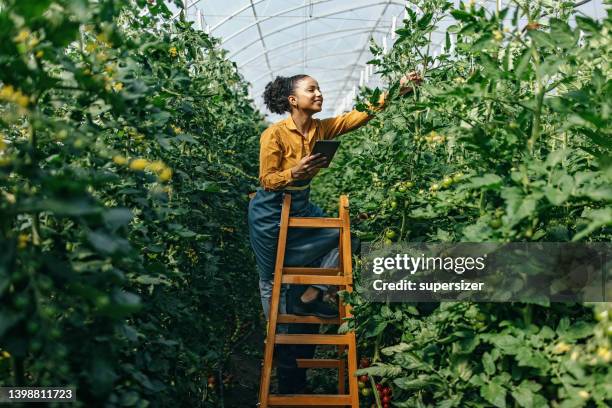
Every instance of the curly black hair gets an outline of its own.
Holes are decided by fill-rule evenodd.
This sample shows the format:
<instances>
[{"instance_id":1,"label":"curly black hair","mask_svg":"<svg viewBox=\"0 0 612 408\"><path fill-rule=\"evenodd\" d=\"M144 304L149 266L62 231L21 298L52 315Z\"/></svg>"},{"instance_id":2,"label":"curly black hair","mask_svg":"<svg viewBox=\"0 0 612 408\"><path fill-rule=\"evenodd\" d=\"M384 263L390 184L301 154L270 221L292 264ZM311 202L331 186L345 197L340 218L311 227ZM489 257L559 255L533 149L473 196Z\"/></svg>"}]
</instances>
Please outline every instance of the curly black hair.
<instances>
[{"instance_id":1,"label":"curly black hair","mask_svg":"<svg viewBox=\"0 0 612 408\"><path fill-rule=\"evenodd\" d=\"M296 84L302 79L309 76L304 74L300 74L289 77L278 76L266 85L263 95L264 102L268 109L273 113L282 114L285 112L290 112L291 108L288 99L289 96L293 94Z\"/></svg>"}]
</instances>

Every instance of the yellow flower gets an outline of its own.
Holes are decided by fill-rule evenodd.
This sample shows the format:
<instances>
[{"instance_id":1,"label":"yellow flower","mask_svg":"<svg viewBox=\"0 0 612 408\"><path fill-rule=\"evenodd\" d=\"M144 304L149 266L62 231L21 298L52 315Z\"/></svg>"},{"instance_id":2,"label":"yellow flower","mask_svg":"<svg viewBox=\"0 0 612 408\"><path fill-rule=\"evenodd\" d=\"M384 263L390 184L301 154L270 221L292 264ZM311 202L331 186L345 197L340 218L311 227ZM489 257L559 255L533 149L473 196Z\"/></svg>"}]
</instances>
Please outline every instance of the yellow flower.
<instances>
[{"instance_id":1,"label":"yellow flower","mask_svg":"<svg viewBox=\"0 0 612 408\"><path fill-rule=\"evenodd\" d=\"M123 88L123 83L119 82L117 82L112 85L113 89L117 92L121 91Z\"/></svg>"},{"instance_id":2,"label":"yellow flower","mask_svg":"<svg viewBox=\"0 0 612 408\"><path fill-rule=\"evenodd\" d=\"M98 52L95 56L96 60L102 62L107 60L108 59L108 55L104 52Z\"/></svg>"},{"instance_id":3,"label":"yellow flower","mask_svg":"<svg viewBox=\"0 0 612 408\"><path fill-rule=\"evenodd\" d=\"M589 399L590 395L587 391L584 390L580 390L578 393L578 395L582 398L586 400Z\"/></svg>"},{"instance_id":4,"label":"yellow flower","mask_svg":"<svg viewBox=\"0 0 612 408\"><path fill-rule=\"evenodd\" d=\"M117 155L113 157L113 162L118 165L123 165L127 164L128 160L123 156L119 155Z\"/></svg>"},{"instance_id":5,"label":"yellow flower","mask_svg":"<svg viewBox=\"0 0 612 408\"><path fill-rule=\"evenodd\" d=\"M25 108L29 103L29 98L24 94L20 91L15 89L12 85L4 85L0 90L0 100L4 100L10 102L15 103Z\"/></svg>"},{"instance_id":6,"label":"yellow flower","mask_svg":"<svg viewBox=\"0 0 612 408\"><path fill-rule=\"evenodd\" d=\"M7 353L9 352L3 350L0 354L3 358L9 358L11 357L10 353Z\"/></svg>"},{"instance_id":7,"label":"yellow flower","mask_svg":"<svg viewBox=\"0 0 612 408\"><path fill-rule=\"evenodd\" d=\"M27 29L22 29L17 36L16 36L12 39L16 42L24 42L28 39L30 35L30 31Z\"/></svg>"},{"instance_id":8,"label":"yellow flower","mask_svg":"<svg viewBox=\"0 0 612 408\"><path fill-rule=\"evenodd\" d=\"M96 35L96 39L100 42L108 46L111 45L107 35L105 34L107 33L98 33L100 34Z\"/></svg>"},{"instance_id":9,"label":"yellow flower","mask_svg":"<svg viewBox=\"0 0 612 408\"><path fill-rule=\"evenodd\" d=\"M97 47L95 43L93 42L88 42L85 48L85 52L86 51L89 53L91 53L95 51Z\"/></svg>"},{"instance_id":10,"label":"yellow flower","mask_svg":"<svg viewBox=\"0 0 612 408\"><path fill-rule=\"evenodd\" d=\"M28 106L29 102L29 98L26 96L22 94L17 96L15 102L22 107L25 108Z\"/></svg>"},{"instance_id":11,"label":"yellow flower","mask_svg":"<svg viewBox=\"0 0 612 408\"><path fill-rule=\"evenodd\" d=\"M145 169L149 163L146 159L134 159L130 164L130 168L133 170L140 171Z\"/></svg>"},{"instance_id":12,"label":"yellow flower","mask_svg":"<svg viewBox=\"0 0 612 408\"><path fill-rule=\"evenodd\" d=\"M178 55L178 52L176 47L171 47L169 50L169 52L170 56L174 58L175 57Z\"/></svg>"},{"instance_id":13,"label":"yellow flower","mask_svg":"<svg viewBox=\"0 0 612 408\"><path fill-rule=\"evenodd\" d=\"M150 163L147 168L149 170L153 172L158 173L162 172L166 167L164 163L161 161L157 161Z\"/></svg>"},{"instance_id":14,"label":"yellow flower","mask_svg":"<svg viewBox=\"0 0 612 408\"><path fill-rule=\"evenodd\" d=\"M41 58L44 56L44 51L40 50L36 52L35 56L40 59Z\"/></svg>"},{"instance_id":15,"label":"yellow flower","mask_svg":"<svg viewBox=\"0 0 612 408\"><path fill-rule=\"evenodd\" d=\"M597 350L597 355L602 358L605 362L609 362L612 356L612 354L608 348L606 347L599 347Z\"/></svg>"},{"instance_id":16,"label":"yellow flower","mask_svg":"<svg viewBox=\"0 0 612 408\"><path fill-rule=\"evenodd\" d=\"M104 69L109 75L112 75L113 73L116 69L116 64L112 63L110 63L106 65Z\"/></svg>"},{"instance_id":17,"label":"yellow flower","mask_svg":"<svg viewBox=\"0 0 612 408\"><path fill-rule=\"evenodd\" d=\"M25 234L20 234L18 237L18 243L17 245L18 249L25 249L30 239L29 235Z\"/></svg>"},{"instance_id":18,"label":"yellow flower","mask_svg":"<svg viewBox=\"0 0 612 408\"><path fill-rule=\"evenodd\" d=\"M180 127L173 125L171 125L171 127L176 135L177 134L178 134L182 132L182 129Z\"/></svg>"},{"instance_id":19,"label":"yellow flower","mask_svg":"<svg viewBox=\"0 0 612 408\"><path fill-rule=\"evenodd\" d=\"M570 350L571 348L571 346L570 346L564 342L558 342L553 349L553 353L557 354L561 354L566 352Z\"/></svg>"},{"instance_id":20,"label":"yellow flower","mask_svg":"<svg viewBox=\"0 0 612 408\"><path fill-rule=\"evenodd\" d=\"M171 179L172 175L172 170L169 168L167 167L163 170L162 170L158 177L160 181L167 181Z\"/></svg>"},{"instance_id":21,"label":"yellow flower","mask_svg":"<svg viewBox=\"0 0 612 408\"><path fill-rule=\"evenodd\" d=\"M497 41L501 41L503 38L503 33L500 31L499 30L495 30L493 34L495 40Z\"/></svg>"},{"instance_id":22,"label":"yellow flower","mask_svg":"<svg viewBox=\"0 0 612 408\"><path fill-rule=\"evenodd\" d=\"M5 136L2 134L0 134L0 152L5 150L7 146L3 138Z\"/></svg>"}]
</instances>

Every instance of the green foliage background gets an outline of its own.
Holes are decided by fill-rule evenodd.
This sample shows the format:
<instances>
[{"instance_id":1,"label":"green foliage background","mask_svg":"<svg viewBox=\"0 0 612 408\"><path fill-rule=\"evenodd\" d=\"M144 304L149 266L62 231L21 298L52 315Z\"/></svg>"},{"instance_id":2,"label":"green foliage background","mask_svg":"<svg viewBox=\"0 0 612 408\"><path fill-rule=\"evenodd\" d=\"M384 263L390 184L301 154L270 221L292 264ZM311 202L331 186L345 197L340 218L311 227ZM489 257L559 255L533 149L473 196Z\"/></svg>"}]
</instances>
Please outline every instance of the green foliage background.
<instances>
[{"instance_id":1,"label":"green foliage background","mask_svg":"<svg viewBox=\"0 0 612 408\"><path fill-rule=\"evenodd\" d=\"M224 400L222 382L233 354L262 329L254 260L248 243L246 194L256 186L258 137L266 125L247 97L247 86L215 39L170 16L162 0L44 0L33 2L1 0L0 13L0 385L76 386L80 406L217 406ZM453 9L449 2L434 0L415 2L392 50L386 55L372 43L377 70L392 84L408 71L418 68L426 82L409 97L397 97L397 85L391 86L389 104L368 126L342 137L343 146L332 165L314 181L313 200L334 214L339 194L349 193L354 228L363 240L386 245L398 240L427 242L548 241L609 242L612 235L612 173L610 121L610 16L599 22L575 14L571 3L515 2L493 14L474 4ZM360 354L373 357L374 365L362 371L393 388L393 405L399 407L608 407L612 402L610 305L445 303L440 305L366 303L357 291L344 298L353 305L355 317L341 328L355 327L360 337ZM448 30L444 53L434 58L430 50L431 34L441 19L451 16L456 21ZM363 89L364 99L377 100L379 90Z\"/></svg>"},{"instance_id":2,"label":"green foliage background","mask_svg":"<svg viewBox=\"0 0 612 408\"><path fill-rule=\"evenodd\" d=\"M67 0L30 2L4 1L0 12L1 97L0 219L0 385L76 386L80 406L216 406L206 382L209 375L223 372L235 347L260 325L256 275L246 227L247 193L256 181L258 137L264 126L261 115L252 108L245 83L214 40L179 20L172 22L164 2Z\"/></svg>"},{"instance_id":3,"label":"green foliage background","mask_svg":"<svg viewBox=\"0 0 612 408\"><path fill-rule=\"evenodd\" d=\"M575 13L572 2L510 2L508 7L491 13L481 6L461 4L457 10L444 0L414 1L392 50L387 54L372 43L377 71L392 84L416 67L426 80L412 96L398 98L396 84L389 89L393 101L365 127L342 138L343 148L328 171L315 180L315 198L333 212L337 194L350 193L353 227L364 240L387 246L398 240L416 242L484 242L553 241L610 242L612 235L612 139L610 131L611 86L609 62L611 18L599 22ZM345 298L355 307L355 318L346 327L355 327L360 335L362 352L373 357L375 366L361 370L394 387L394 407L608 407L612 402L609 305L555 304L488 304L484 303L394 304L367 303L357 291ZM444 17L456 20L448 29L443 52L435 58L430 47L431 33ZM505 281L500 286L520 291L527 282ZM362 89L363 93L374 103L378 90Z\"/></svg>"}]
</instances>

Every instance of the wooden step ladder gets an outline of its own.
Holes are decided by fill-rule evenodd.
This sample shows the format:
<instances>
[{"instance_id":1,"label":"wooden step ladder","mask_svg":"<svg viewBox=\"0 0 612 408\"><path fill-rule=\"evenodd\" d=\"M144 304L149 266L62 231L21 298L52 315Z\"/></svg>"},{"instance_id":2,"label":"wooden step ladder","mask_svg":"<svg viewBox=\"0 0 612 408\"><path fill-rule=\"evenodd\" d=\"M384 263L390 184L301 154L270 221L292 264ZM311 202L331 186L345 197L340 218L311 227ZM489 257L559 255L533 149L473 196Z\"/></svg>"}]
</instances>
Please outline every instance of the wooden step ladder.
<instances>
[{"instance_id":1,"label":"wooden step ladder","mask_svg":"<svg viewBox=\"0 0 612 408\"><path fill-rule=\"evenodd\" d=\"M279 315L278 311L280 300L281 284L319 284L343 286L348 292L352 291L352 260L348 196L344 195L339 196L339 218L307 217L290 217L291 195L286 192L283 199L273 287L263 365L261 376L259 399L259 406L263 408L272 407L303 407L314 406L359 408L359 391L356 378L354 374L357 369L356 346L356 339L354 331L350 331L345 334L276 334L277 323L341 324L343 318L351 316L350 307L339 300L339 317L330 319L319 318L314 316ZM295 394L270 395L269 391L271 379L274 344L338 345L338 359L297 359L298 368L338 368L338 394L321 395ZM288 229L293 227L306 228L339 228L339 266L334 268L283 267ZM349 393L346 394L345 385L346 363L343 356L347 347Z\"/></svg>"}]
</instances>

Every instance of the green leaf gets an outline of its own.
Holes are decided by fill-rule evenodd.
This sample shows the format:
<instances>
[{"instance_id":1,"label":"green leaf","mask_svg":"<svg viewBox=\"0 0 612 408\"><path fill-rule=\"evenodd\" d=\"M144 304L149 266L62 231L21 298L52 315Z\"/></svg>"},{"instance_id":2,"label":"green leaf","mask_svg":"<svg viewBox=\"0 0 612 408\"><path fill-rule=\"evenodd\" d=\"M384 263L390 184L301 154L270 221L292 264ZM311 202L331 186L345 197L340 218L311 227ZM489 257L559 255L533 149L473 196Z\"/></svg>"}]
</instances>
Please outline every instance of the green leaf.
<instances>
[{"instance_id":1,"label":"green leaf","mask_svg":"<svg viewBox=\"0 0 612 408\"><path fill-rule=\"evenodd\" d=\"M501 408L506 408L506 402L505 400L506 396L506 389L496 382L494 381L498 379L497 376L493 381L480 387L480 394L484 399L492 404L496 407Z\"/></svg>"},{"instance_id":2,"label":"green leaf","mask_svg":"<svg viewBox=\"0 0 612 408\"><path fill-rule=\"evenodd\" d=\"M451 11L451 15L456 19L460 21L467 22L475 21L475 18L469 13L465 11L456 9Z\"/></svg>"},{"instance_id":3,"label":"green leaf","mask_svg":"<svg viewBox=\"0 0 612 408\"><path fill-rule=\"evenodd\" d=\"M359 369L356 371L356 375L364 375L364 374L376 376L387 377L394 377L400 374L402 370L401 367L393 365L380 363L375 363L375 365L365 368Z\"/></svg>"},{"instance_id":4,"label":"green leaf","mask_svg":"<svg viewBox=\"0 0 612 408\"><path fill-rule=\"evenodd\" d=\"M411 346L407 344L402 342L394 346L386 347L382 349L381 348L381 353L385 355L390 356L396 353L404 352L405 351L411 349Z\"/></svg>"},{"instance_id":5,"label":"green leaf","mask_svg":"<svg viewBox=\"0 0 612 408\"><path fill-rule=\"evenodd\" d=\"M439 384L439 380L435 379L434 377L425 375L419 375L418 378L407 378L409 377L398 378L394 380L394 384L400 388L404 390L420 390L434 386Z\"/></svg>"},{"instance_id":6,"label":"green leaf","mask_svg":"<svg viewBox=\"0 0 612 408\"><path fill-rule=\"evenodd\" d=\"M501 186L502 180L498 175L490 173L491 174L486 174L480 177L471 177L469 185L473 188L497 189Z\"/></svg>"},{"instance_id":7,"label":"green leaf","mask_svg":"<svg viewBox=\"0 0 612 408\"><path fill-rule=\"evenodd\" d=\"M526 408L530 408L534 407L534 392L540 391L541 386L533 381L523 380L518 386L511 391L512 396L520 406Z\"/></svg>"},{"instance_id":8,"label":"green leaf","mask_svg":"<svg viewBox=\"0 0 612 408\"><path fill-rule=\"evenodd\" d=\"M496 369L495 363L491 355L487 352L484 352L482 360L484 369L487 374L490 375L494 374Z\"/></svg>"}]
</instances>

